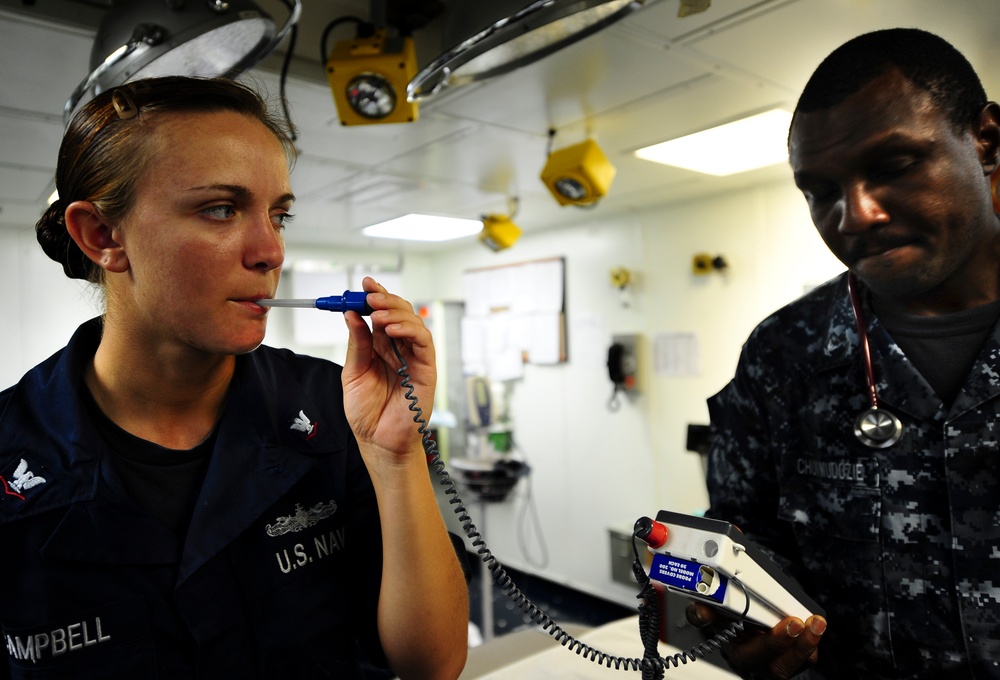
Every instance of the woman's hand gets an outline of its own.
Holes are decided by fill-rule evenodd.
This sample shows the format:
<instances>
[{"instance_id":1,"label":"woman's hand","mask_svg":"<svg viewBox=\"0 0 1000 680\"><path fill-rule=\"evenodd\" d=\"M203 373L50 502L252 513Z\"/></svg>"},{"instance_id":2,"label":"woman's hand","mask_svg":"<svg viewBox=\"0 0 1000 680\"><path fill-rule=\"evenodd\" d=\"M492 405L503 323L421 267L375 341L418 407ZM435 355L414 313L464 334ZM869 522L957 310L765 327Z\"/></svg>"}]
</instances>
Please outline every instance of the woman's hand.
<instances>
[{"instance_id":1,"label":"woman's hand","mask_svg":"<svg viewBox=\"0 0 1000 680\"><path fill-rule=\"evenodd\" d=\"M422 420L429 422L436 380L435 354L430 332L407 301L390 293L368 276L362 284L372 310L372 330L355 311L344 314L351 335L342 377L345 395L345 411L372 479L378 504L383 546L382 582L378 616L379 637L390 665L399 677L457 678L466 660L468 593L456 553L448 535L431 483L417 425L399 375L400 360L392 346L393 340L406 363L413 395L419 399Z\"/></svg>"},{"instance_id":2,"label":"woman's hand","mask_svg":"<svg viewBox=\"0 0 1000 680\"><path fill-rule=\"evenodd\" d=\"M360 446L370 445L391 454L403 455L412 452L419 441L414 415L397 371L401 364L392 346L393 340L406 363L414 396L418 398L423 420L428 423L433 404L436 379L435 354L431 334L409 302L389 292L370 277L366 277L362 285L372 310L370 330L361 316L353 312L344 314L350 335L343 375L346 415Z\"/></svg>"}]
</instances>

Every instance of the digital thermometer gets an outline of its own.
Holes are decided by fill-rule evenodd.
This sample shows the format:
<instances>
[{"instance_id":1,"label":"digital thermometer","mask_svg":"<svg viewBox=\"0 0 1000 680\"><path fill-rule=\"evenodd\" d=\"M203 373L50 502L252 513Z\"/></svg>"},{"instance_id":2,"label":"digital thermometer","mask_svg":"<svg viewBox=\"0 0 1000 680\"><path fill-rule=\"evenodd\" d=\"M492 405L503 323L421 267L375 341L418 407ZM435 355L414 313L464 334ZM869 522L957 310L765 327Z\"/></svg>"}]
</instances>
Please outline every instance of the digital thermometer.
<instances>
[{"instance_id":1,"label":"digital thermometer","mask_svg":"<svg viewBox=\"0 0 1000 680\"><path fill-rule=\"evenodd\" d=\"M259 305L265 307L315 308L326 311L342 312L352 311L365 316L370 315L373 310L367 303L367 293L362 291L346 291L341 295L336 295L311 299L261 299L253 301Z\"/></svg>"},{"instance_id":2,"label":"digital thermometer","mask_svg":"<svg viewBox=\"0 0 1000 680\"><path fill-rule=\"evenodd\" d=\"M825 611L805 593L797 582L784 573L774 561L737 528L728 522L661 510L654 521L645 516L636 522L636 537L645 542L653 556L649 577L672 591L741 616L746 612L746 619L771 629L788 615L794 616L804 621L814 613L825 617Z\"/></svg>"}]
</instances>

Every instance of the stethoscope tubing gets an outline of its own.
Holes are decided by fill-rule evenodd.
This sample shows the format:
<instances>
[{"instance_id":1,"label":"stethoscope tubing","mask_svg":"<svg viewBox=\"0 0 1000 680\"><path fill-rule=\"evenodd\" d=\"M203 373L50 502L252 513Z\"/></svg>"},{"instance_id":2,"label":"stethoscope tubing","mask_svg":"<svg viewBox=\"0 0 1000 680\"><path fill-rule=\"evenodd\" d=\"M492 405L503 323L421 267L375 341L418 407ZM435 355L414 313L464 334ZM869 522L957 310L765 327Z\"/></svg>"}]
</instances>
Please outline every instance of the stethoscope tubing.
<instances>
[{"instance_id":1,"label":"stethoscope tubing","mask_svg":"<svg viewBox=\"0 0 1000 680\"><path fill-rule=\"evenodd\" d=\"M878 397L869 341L856 279L853 272L849 272L847 282L849 295L859 337L859 342L865 370L870 408L859 414L854 424L854 432L859 441L871 448L885 448L893 445L901 438L903 430L902 422L891 412L879 408Z\"/></svg>"}]
</instances>

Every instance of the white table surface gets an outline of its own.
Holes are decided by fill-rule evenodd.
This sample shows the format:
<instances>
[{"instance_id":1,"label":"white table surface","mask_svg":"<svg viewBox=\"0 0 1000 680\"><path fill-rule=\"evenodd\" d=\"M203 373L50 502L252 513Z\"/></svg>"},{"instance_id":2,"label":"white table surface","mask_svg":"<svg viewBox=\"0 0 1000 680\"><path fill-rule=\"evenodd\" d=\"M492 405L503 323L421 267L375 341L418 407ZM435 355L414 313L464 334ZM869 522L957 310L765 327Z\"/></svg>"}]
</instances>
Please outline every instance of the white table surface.
<instances>
[{"instance_id":1,"label":"white table surface","mask_svg":"<svg viewBox=\"0 0 1000 680\"><path fill-rule=\"evenodd\" d=\"M641 672L606 667L577 654L573 651L560 645L555 639L539 629L533 629L501 636L478 648L470 649L470 662L465 673L461 676L462 680L546 680L553 678L576 680L609 680L613 678L641 678ZM637 617L630 617L581 632L577 637L588 645L609 655L640 658L643 652L638 630ZM664 674L664 679L679 678L685 680L733 680L739 677L703 659L667 669ZM499 667L483 671L483 664L476 658L489 653L488 647L493 644L505 646L500 652L511 660ZM661 657L670 656L680 651L660 641L659 652ZM518 646L534 651L519 655L514 651ZM521 636L519 641L510 636Z\"/></svg>"}]
</instances>

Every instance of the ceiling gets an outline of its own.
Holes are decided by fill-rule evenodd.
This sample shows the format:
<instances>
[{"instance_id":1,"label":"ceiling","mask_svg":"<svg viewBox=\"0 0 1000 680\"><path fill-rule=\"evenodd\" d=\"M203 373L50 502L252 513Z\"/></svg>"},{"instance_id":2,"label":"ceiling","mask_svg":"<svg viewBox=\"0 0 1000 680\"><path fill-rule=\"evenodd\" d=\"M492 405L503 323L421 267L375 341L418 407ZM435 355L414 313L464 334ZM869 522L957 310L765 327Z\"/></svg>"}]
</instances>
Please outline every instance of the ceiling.
<instances>
[{"instance_id":1,"label":"ceiling","mask_svg":"<svg viewBox=\"0 0 1000 680\"><path fill-rule=\"evenodd\" d=\"M465 217L508 211L511 197L520 200L514 220L527 233L730 191L761 182L791 180L784 165L719 179L636 159L631 152L640 146L693 132L777 105L791 109L809 73L828 52L848 38L865 31L892 26L915 26L938 32L958 46L980 70L989 96L1000 98L1000 71L986 67L1000 62L1000 1L980 0L713 0L707 11L679 18L679 0L649 0L644 8L604 30L531 65L486 81L447 91L422 103L418 122L341 127L319 58L322 28L345 14L369 18L369 0L305 0L286 89L301 153L292 175L296 219L286 233L288 243L415 252L454 247L454 243L432 245L370 239L360 235L363 226L414 211ZM87 74L92 37L107 6L106 0L0 0L0 228L31 229L54 187L52 180L62 124L62 108L70 93ZM593 138L618 170L609 192L595 207L559 206L538 177L546 159L549 129L555 129L554 149ZM415 33L419 65L425 66L442 51L440 22L454 4L484 0L449 0L440 16ZM276 96L285 42L252 73L255 81ZM280 0L258 0L280 22L288 13ZM327 44L354 36L349 23L334 30Z\"/></svg>"}]
</instances>

